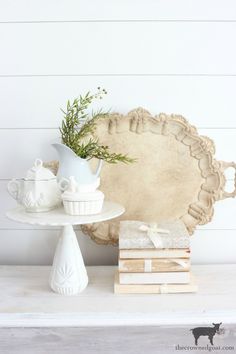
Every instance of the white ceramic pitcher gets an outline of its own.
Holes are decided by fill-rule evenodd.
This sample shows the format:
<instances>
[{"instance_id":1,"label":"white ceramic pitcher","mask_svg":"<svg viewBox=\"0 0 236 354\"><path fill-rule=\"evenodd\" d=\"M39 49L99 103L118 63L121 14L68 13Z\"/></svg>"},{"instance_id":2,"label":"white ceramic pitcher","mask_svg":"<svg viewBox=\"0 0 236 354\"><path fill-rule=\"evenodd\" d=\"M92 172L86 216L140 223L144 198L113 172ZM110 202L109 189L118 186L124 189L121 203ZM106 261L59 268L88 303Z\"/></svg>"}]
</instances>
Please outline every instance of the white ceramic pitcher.
<instances>
[{"instance_id":1,"label":"white ceramic pitcher","mask_svg":"<svg viewBox=\"0 0 236 354\"><path fill-rule=\"evenodd\" d=\"M99 160L97 168L95 173L92 172L89 164L88 160L82 158L76 155L70 148L63 144L57 143L51 144L56 150L58 154L59 158L59 166L57 174L58 181L64 178L68 179L73 175L78 185L85 185L96 184L100 174L102 166L102 160Z\"/></svg>"}]
</instances>

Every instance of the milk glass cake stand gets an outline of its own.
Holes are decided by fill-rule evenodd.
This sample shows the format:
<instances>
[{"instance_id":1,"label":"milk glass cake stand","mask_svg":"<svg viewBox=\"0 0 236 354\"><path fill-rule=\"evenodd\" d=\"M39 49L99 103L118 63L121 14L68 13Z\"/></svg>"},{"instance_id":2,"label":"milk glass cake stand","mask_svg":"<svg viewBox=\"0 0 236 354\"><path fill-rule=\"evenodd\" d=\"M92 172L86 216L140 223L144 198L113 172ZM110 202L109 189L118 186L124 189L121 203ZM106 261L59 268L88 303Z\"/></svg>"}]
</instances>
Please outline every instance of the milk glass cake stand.
<instances>
[{"instance_id":1,"label":"milk glass cake stand","mask_svg":"<svg viewBox=\"0 0 236 354\"><path fill-rule=\"evenodd\" d=\"M51 288L56 292L65 295L74 295L79 293L85 289L88 283L88 277L79 245L72 225L78 225L95 223L115 218L123 214L125 210L124 207L116 203L110 202L104 202L103 208L100 214L79 216L73 216L65 214L64 209L61 207L48 212L36 213L26 212L23 207L18 207L5 213L9 219L19 222L33 225L48 226L61 226L62 228L55 253L49 281Z\"/></svg>"}]
</instances>

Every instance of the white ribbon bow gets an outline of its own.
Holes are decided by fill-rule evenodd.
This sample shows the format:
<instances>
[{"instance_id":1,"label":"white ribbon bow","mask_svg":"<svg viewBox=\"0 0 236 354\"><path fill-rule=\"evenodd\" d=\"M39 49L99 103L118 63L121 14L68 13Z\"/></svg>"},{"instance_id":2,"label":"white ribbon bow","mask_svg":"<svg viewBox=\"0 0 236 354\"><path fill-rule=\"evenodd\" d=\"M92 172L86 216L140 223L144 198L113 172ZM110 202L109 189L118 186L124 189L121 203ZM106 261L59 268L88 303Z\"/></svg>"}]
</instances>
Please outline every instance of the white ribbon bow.
<instances>
[{"instance_id":1,"label":"white ribbon bow","mask_svg":"<svg viewBox=\"0 0 236 354\"><path fill-rule=\"evenodd\" d=\"M150 239L156 248L162 248L163 246L162 238L160 234L169 234L170 232L169 230L165 229L158 228L158 224L156 223L151 223L148 225L142 225L138 228L142 231L147 231L147 234Z\"/></svg>"}]
</instances>

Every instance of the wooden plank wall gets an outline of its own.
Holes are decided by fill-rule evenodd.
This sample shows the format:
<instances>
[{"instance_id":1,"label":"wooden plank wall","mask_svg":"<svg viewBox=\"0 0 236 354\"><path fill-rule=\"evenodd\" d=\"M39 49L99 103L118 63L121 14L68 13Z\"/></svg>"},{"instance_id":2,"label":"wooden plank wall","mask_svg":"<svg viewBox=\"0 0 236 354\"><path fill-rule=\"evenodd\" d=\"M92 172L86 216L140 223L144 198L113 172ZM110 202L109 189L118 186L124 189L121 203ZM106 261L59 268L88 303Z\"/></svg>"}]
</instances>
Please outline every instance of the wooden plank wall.
<instances>
[{"instance_id":1,"label":"wooden plank wall","mask_svg":"<svg viewBox=\"0 0 236 354\"><path fill-rule=\"evenodd\" d=\"M200 132L214 139L216 144L216 158L231 161L236 159L236 106L235 102L236 82L236 52L235 48L236 26L236 4L234 0L181 0L174 2L170 0L137 1L127 0L88 0L43 0L39 1L23 0L0 0L0 193L0 264L51 264L58 232L9 222L4 216L4 211L15 204L6 193L6 183L12 177L20 177L32 163L35 157L40 157L47 161L57 157L50 144L58 135L57 129L61 119L59 108L64 106L67 99L100 86L107 89L108 95L102 102L103 107L124 113L138 106L144 107L154 114L161 112L182 114L198 127ZM236 261L235 247L236 243L236 200L226 200L216 205L214 221L198 230L192 239L193 259L195 263L227 263ZM87 264L114 264L117 260L117 252L115 248L96 245L78 231L79 239ZM232 172L228 171L228 189L232 188Z\"/></svg>"}]
</instances>

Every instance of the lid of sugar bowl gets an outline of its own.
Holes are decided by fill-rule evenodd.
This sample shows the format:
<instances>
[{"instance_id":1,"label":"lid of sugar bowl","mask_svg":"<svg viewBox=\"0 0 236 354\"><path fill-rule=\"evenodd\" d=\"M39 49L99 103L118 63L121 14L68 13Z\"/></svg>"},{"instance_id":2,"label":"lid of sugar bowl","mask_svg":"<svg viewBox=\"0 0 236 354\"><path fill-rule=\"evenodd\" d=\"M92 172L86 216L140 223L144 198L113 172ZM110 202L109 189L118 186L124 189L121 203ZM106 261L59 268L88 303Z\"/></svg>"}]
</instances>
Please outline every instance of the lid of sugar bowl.
<instances>
[{"instance_id":1,"label":"lid of sugar bowl","mask_svg":"<svg viewBox=\"0 0 236 354\"><path fill-rule=\"evenodd\" d=\"M42 160L37 158L34 163L34 166L32 167L27 171L25 180L48 180L55 179L56 177L50 170L44 167L43 166L43 162Z\"/></svg>"}]
</instances>

